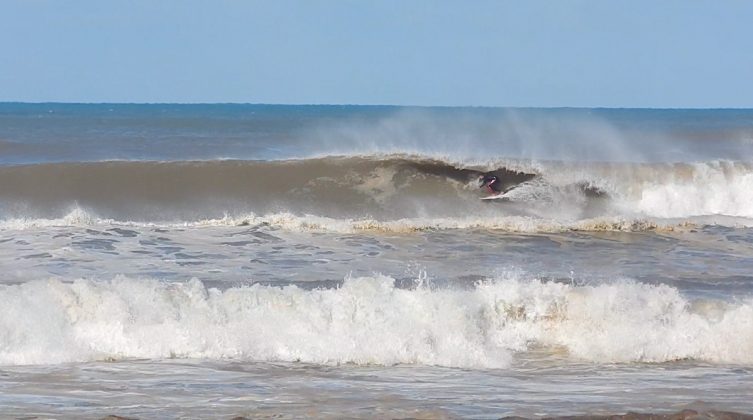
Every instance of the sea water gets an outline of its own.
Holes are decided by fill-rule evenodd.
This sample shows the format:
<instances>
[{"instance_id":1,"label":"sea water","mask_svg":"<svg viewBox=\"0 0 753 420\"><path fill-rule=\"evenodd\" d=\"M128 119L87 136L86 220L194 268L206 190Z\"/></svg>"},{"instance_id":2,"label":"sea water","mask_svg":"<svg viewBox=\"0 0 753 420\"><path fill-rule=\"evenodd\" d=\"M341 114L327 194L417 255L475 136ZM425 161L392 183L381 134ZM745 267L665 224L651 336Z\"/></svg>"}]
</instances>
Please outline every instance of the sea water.
<instances>
[{"instance_id":1,"label":"sea water","mask_svg":"<svg viewBox=\"0 0 753 420\"><path fill-rule=\"evenodd\" d=\"M2 416L99 417L111 414L144 418L263 416L302 417L491 417L663 412L692 408L753 412L753 128L752 110L654 110L421 108L341 106L0 104L0 409ZM522 173L529 177L499 199L486 200L478 178L491 172L512 183Z\"/></svg>"}]
</instances>

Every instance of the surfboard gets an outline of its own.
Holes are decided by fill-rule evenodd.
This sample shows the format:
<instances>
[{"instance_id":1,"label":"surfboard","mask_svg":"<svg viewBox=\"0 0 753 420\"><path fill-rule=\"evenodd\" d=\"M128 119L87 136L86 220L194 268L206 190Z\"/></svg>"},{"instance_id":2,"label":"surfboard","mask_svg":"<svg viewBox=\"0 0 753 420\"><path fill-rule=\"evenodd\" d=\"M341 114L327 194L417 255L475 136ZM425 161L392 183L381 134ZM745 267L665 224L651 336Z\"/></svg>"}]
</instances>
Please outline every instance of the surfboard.
<instances>
[{"instance_id":1,"label":"surfboard","mask_svg":"<svg viewBox=\"0 0 753 420\"><path fill-rule=\"evenodd\" d=\"M522 182L522 183L512 186L501 192L497 194L484 197L480 197L481 200L496 200L511 201L510 197L507 197L506 194L515 189L523 185L530 184L527 182Z\"/></svg>"},{"instance_id":2,"label":"surfboard","mask_svg":"<svg viewBox=\"0 0 753 420\"><path fill-rule=\"evenodd\" d=\"M504 199L509 200L509 197L505 197L505 193L501 193L503 194L491 195L493 196L480 197L481 200L493 200Z\"/></svg>"}]
</instances>

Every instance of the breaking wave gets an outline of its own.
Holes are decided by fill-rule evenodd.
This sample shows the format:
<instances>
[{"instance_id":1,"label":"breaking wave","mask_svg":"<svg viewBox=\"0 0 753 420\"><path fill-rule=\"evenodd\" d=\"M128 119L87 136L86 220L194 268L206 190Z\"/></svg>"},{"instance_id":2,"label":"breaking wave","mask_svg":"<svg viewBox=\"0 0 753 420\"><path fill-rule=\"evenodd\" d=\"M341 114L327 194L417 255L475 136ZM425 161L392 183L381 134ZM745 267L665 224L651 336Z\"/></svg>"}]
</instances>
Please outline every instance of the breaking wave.
<instances>
[{"instance_id":1,"label":"breaking wave","mask_svg":"<svg viewBox=\"0 0 753 420\"><path fill-rule=\"evenodd\" d=\"M702 300L690 301L672 287L624 281L618 283L580 286L525 278L513 274L466 289L433 288L422 278L409 287L397 287L392 277L379 276L348 279L338 288L306 290L294 286L278 287L257 285L220 290L206 287L196 278L186 283L170 283L149 279L133 279L120 276L108 281L77 280L70 283L52 280L0 286L0 365L35 364L131 358L229 358L260 361L297 361L321 364L417 364L479 368L504 368L515 353L542 347L555 352L566 351L571 357L599 363L626 362L662 362L686 359L723 363L753 364L753 301L727 302Z\"/></svg>"},{"instance_id":2,"label":"breaking wave","mask_svg":"<svg viewBox=\"0 0 753 420\"><path fill-rule=\"evenodd\" d=\"M691 224L721 224L731 226L753 225L753 165L744 162L716 161L693 163L578 163L514 160L486 162L450 160L409 155L330 157L277 161L198 161L176 162L115 161L88 163L56 163L0 167L0 226L11 227L102 222L205 225L222 224L267 223L284 227L312 227L327 230L349 230L495 229L516 231L589 230L633 230L660 229ZM479 200L489 194L479 187L479 178L491 174L496 175L507 192L502 199Z\"/></svg>"}]
</instances>

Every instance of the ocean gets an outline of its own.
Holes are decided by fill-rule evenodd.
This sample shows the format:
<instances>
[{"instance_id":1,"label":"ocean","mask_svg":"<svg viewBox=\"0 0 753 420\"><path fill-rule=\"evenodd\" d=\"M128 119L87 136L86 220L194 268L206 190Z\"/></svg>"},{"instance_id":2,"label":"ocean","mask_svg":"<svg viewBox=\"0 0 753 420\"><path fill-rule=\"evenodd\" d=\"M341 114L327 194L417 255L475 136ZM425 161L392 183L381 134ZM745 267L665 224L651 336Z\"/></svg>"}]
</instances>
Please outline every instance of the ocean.
<instances>
[{"instance_id":1,"label":"ocean","mask_svg":"<svg viewBox=\"0 0 753 420\"><path fill-rule=\"evenodd\" d=\"M677 412L684 409L753 412L753 110L531 109L344 106L60 104L2 103L0 113L0 418L99 418L110 415L140 418L324 417L331 418L487 418ZM508 191L494 200L478 180L495 174Z\"/></svg>"}]
</instances>

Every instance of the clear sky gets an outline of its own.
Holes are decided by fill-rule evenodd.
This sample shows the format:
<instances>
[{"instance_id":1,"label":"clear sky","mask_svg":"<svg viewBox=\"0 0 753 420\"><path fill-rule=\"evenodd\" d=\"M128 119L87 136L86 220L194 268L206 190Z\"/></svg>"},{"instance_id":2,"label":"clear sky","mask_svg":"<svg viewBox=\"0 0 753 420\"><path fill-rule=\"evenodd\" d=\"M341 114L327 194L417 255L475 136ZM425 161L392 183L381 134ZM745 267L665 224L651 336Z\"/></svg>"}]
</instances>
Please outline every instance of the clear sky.
<instances>
[{"instance_id":1,"label":"clear sky","mask_svg":"<svg viewBox=\"0 0 753 420\"><path fill-rule=\"evenodd\" d=\"M209 102L512 106L693 107L753 107L753 1L742 0L510 1L457 0L302 1L149 0L0 0L0 101L117 102Z\"/></svg>"}]
</instances>

